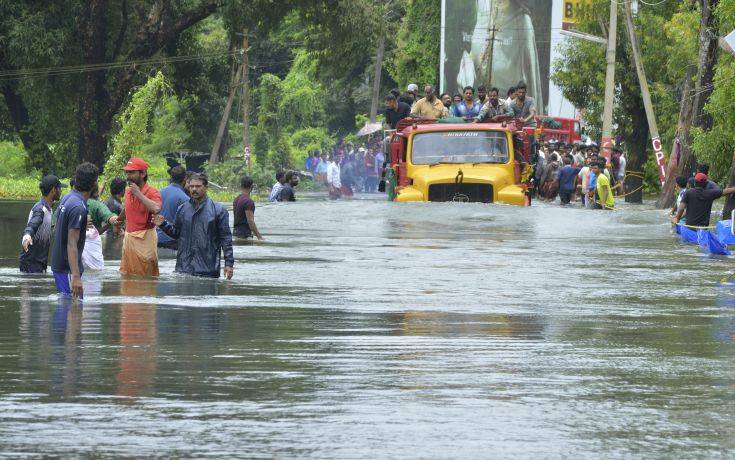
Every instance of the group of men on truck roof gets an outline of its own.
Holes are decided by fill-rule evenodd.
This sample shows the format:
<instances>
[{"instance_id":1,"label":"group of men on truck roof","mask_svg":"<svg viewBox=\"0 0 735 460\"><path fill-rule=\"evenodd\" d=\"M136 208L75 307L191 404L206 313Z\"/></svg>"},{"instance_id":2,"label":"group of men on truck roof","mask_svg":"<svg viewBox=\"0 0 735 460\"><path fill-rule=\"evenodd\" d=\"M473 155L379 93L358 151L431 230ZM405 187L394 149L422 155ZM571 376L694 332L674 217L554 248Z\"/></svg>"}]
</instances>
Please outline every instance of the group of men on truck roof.
<instances>
[{"instance_id":1,"label":"group of men on truck roof","mask_svg":"<svg viewBox=\"0 0 735 460\"><path fill-rule=\"evenodd\" d=\"M405 118L428 119L440 119L450 117L462 118L467 121L478 122L485 122L492 121L500 117L509 117L522 119L526 127L536 127L535 117L537 112L534 98L526 94L526 85L522 80L517 86L508 90L508 97L504 99L500 98L500 90L494 87L488 91L483 85L477 89L477 100L475 96L475 89L470 86L465 87L462 95L455 95L453 99L449 94L443 94L437 98L433 85L424 86L424 97L419 98L418 87L415 83L408 85L407 91L402 95L395 89L385 96L385 120L391 129L395 129L399 121Z\"/></svg>"}]
</instances>

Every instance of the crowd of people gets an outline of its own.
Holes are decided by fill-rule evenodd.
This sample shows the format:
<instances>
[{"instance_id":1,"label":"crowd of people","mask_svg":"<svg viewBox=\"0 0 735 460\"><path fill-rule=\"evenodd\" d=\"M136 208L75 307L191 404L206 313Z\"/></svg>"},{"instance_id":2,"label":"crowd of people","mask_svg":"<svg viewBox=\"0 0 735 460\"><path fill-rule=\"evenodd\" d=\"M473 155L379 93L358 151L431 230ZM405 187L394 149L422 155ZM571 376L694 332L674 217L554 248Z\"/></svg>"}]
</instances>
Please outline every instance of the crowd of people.
<instances>
[{"instance_id":1,"label":"crowd of people","mask_svg":"<svg viewBox=\"0 0 735 460\"><path fill-rule=\"evenodd\" d=\"M572 144L565 144L553 140L541 143L536 155L532 158L533 172L532 181L534 185L533 190L538 199L548 202L554 202L557 197L563 206L578 201L584 207L592 209L613 209L615 194L624 195L624 180L626 173L627 161L621 148L614 147L610 162L600 155L597 145L593 143L588 145L578 141Z\"/></svg>"},{"instance_id":2,"label":"crowd of people","mask_svg":"<svg viewBox=\"0 0 735 460\"><path fill-rule=\"evenodd\" d=\"M417 84L409 84L406 92L402 94L396 89L391 90L385 97L385 117L386 123L391 129L395 129L399 121L405 118L434 119L440 119L450 117L462 118L467 121L481 122L490 121L498 117L509 117L523 119L525 126L535 126L537 111L534 98L526 94L527 88L525 82L521 81L516 86L507 90L506 96L502 98L500 89L493 87L488 90L485 86L478 86L477 91L471 86L465 87L462 95L458 94L452 96L447 93L436 96L434 87L430 84L424 87L423 97L420 97Z\"/></svg>"},{"instance_id":3,"label":"crowd of people","mask_svg":"<svg viewBox=\"0 0 735 460\"><path fill-rule=\"evenodd\" d=\"M328 188L330 199L349 198L353 196L355 192L372 193L377 192L385 160L381 141L369 136L364 146L355 147L354 142L340 142L334 148L330 154L315 152L310 152L305 161L305 168L317 182L322 183ZM271 190L270 201L285 201L279 197L281 187L286 173L280 171L276 176L276 182Z\"/></svg>"},{"instance_id":4,"label":"crowd of people","mask_svg":"<svg viewBox=\"0 0 735 460\"><path fill-rule=\"evenodd\" d=\"M106 233L111 238L122 238L122 253L119 271L125 275L154 276L159 275L158 250L175 252L176 258L175 272L197 276L219 278L221 271L227 279L232 278L234 270L233 237L263 239L254 220L255 204L251 197L253 182L247 175L241 179L241 193L233 202L234 224L231 231L228 209L208 197L209 182L206 174L188 172L179 165L169 169L170 184L159 191L148 184L148 165L142 158L131 158L124 167L125 178L114 178L109 185L110 198L100 202L99 170L94 164L83 163L78 166L70 185L73 189L62 197L62 189L66 186L54 175L44 176L39 185L42 197L32 208L21 239L20 270L25 273L46 273L51 252L50 267L59 295L83 298L82 274L87 270L100 270L105 267L100 236ZM294 183L285 183L284 190L293 189ZM280 194L287 198L288 191ZM59 203L54 213L53 205Z\"/></svg>"}]
</instances>

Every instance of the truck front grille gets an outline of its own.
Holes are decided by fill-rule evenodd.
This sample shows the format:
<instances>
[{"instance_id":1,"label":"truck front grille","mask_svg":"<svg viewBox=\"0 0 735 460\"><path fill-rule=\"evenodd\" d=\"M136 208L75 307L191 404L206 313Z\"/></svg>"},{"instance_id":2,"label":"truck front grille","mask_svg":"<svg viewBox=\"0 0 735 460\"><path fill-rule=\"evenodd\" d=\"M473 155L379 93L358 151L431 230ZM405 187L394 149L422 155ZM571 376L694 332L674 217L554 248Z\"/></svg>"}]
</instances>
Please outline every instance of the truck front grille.
<instances>
[{"instance_id":1,"label":"truck front grille","mask_svg":"<svg viewBox=\"0 0 735 460\"><path fill-rule=\"evenodd\" d=\"M488 184L460 183L448 183L446 184L434 184L429 186L429 201L434 202L470 202L493 203L493 190L492 185Z\"/></svg>"}]
</instances>

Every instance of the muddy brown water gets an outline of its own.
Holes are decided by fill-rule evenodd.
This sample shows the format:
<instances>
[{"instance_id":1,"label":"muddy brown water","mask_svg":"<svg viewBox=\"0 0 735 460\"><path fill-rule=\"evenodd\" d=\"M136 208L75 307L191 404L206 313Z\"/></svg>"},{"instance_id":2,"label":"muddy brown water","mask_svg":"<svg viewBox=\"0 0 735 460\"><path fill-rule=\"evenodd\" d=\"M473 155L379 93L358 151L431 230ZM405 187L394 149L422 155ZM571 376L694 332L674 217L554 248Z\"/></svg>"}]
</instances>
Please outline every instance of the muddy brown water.
<instances>
[{"instance_id":1,"label":"muddy brown water","mask_svg":"<svg viewBox=\"0 0 735 460\"><path fill-rule=\"evenodd\" d=\"M17 269L20 234L31 203L0 204L0 454L7 456L250 457L391 458L616 456L653 457L732 455L735 437L735 286L720 281L735 272L732 259L707 257L694 248L676 243L663 213L648 206L622 206L617 212L597 212L539 204L529 208L467 204L394 204L370 197L347 202L330 202L317 195L294 204L259 204L255 218L268 241L263 244L237 244L234 280L202 280L173 274L174 260L162 260L160 279L122 279L118 273L119 249L114 243L106 247L107 269L85 275L86 297L83 307L58 301L51 276L20 276Z\"/></svg>"}]
</instances>

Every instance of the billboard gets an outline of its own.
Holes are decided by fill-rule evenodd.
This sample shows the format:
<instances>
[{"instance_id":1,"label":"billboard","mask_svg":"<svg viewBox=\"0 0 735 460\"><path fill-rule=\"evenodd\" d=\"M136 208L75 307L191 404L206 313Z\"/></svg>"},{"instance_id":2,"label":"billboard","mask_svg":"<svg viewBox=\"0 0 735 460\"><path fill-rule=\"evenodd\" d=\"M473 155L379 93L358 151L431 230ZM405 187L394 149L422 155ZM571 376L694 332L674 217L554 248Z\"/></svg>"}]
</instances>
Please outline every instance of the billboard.
<instances>
[{"instance_id":1,"label":"billboard","mask_svg":"<svg viewBox=\"0 0 735 460\"><path fill-rule=\"evenodd\" d=\"M578 19L579 10L583 7L587 7L591 5L591 0L563 0L563 13L562 22L564 30L572 30Z\"/></svg>"},{"instance_id":2,"label":"billboard","mask_svg":"<svg viewBox=\"0 0 735 460\"><path fill-rule=\"evenodd\" d=\"M442 0L442 26L440 60L440 91L460 95L464 86L477 87L481 85L498 87L504 96L506 90L522 80L526 83L528 96L535 97L538 113L546 113L549 99L549 81L551 53L552 9L554 2L547 0Z\"/></svg>"}]
</instances>

